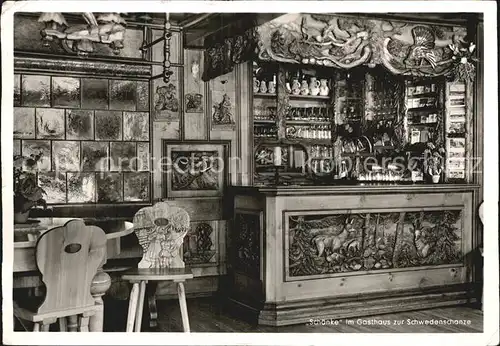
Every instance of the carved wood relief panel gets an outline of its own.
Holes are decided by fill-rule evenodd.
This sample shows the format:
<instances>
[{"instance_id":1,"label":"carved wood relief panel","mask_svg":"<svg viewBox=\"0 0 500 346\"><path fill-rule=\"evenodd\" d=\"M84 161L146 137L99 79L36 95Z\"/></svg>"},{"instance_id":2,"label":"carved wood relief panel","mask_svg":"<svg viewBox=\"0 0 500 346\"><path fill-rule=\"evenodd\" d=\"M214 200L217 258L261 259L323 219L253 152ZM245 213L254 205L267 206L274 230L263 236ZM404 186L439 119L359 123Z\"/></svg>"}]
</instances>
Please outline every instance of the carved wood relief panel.
<instances>
[{"instance_id":1,"label":"carved wood relief panel","mask_svg":"<svg viewBox=\"0 0 500 346\"><path fill-rule=\"evenodd\" d=\"M286 14L258 27L258 57L262 60L271 60L283 62L319 65L341 68L350 68L364 64L371 66L382 64L394 74L404 74L432 76L447 73L455 65L454 50L449 46L453 44L461 46L467 30L461 27L421 24L371 19L342 17L322 14Z\"/></svg>"},{"instance_id":2,"label":"carved wood relief panel","mask_svg":"<svg viewBox=\"0 0 500 346\"><path fill-rule=\"evenodd\" d=\"M462 209L448 208L444 210L379 212L371 213L367 212L350 214L340 213L319 214L289 213L286 217L286 245L288 249L286 256L287 267L286 274L287 279L308 276L376 270L452 264L462 263L464 254L462 249L463 223Z\"/></svg>"},{"instance_id":3,"label":"carved wood relief panel","mask_svg":"<svg viewBox=\"0 0 500 346\"><path fill-rule=\"evenodd\" d=\"M260 212L253 212L237 211L235 215L231 243L233 261L233 267L236 271L244 273L252 277L259 278L260 272L260 241L262 225L262 217Z\"/></svg>"},{"instance_id":4,"label":"carved wood relief panel","mask_svg":"<svg viewBox=\"0 0 500 346\"><path fill-rule=\"evenodd\" d=\"M217 237L218 233L217 221L203 221L201 222L192 222L190 229L184 239L183 251L184 261L189 265L212 264L217 263L217 255L216 257L218 242Z\"/></svg>"}]
</instances>

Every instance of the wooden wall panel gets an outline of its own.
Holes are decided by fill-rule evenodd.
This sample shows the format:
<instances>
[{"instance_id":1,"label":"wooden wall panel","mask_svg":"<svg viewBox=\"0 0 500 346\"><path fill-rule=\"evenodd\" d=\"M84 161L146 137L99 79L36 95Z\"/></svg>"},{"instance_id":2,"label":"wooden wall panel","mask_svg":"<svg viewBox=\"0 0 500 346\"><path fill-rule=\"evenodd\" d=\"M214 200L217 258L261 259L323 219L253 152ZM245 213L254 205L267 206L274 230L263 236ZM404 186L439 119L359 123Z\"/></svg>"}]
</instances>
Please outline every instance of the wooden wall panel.
<instances>
[{"instance_id":1,"label":"wooden wall panel","mask_svg":"<svg viewBox=\"0 0 500 346\"><path fill-rule=\"evenodd\" d=\"M230 177L229 181L232 186L237 184L237 172L240 159L237 150L237 139L238 141L237 125L240 121L240 115L239 100L240 94L236 92L237 88L237 78L236 70L214 79L209 82L209 109L210 139L215 140L231 140L231 151L228 162ZM217 119L221 117L221 112L226 112L226 120L231 123L222 123Z\"/></svg>"},{"instance_id":2,"label":"wooden wall panel","mask_svg":"<svg viewBox=\"0 0 500 346\"><path fill-rule=\"evenodd\" d=\"M184 50L184 118L183 124L184 138L187 140L194 139L202 140L207 139L207 120L206 93L205 82L201 81L201 76L203 69L203 51L197 50Z\"/></svg>"}]
</instances>

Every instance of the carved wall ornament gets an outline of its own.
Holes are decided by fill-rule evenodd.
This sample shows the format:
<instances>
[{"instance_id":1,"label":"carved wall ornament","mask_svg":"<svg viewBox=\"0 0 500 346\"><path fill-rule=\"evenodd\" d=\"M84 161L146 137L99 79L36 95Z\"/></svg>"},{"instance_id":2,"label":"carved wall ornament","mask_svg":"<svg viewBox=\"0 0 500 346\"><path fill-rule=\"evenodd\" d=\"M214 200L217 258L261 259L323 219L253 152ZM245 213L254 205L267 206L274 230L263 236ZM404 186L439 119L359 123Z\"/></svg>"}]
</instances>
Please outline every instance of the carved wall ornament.
<instances>
[{"instance_id":1,"label":"carved wall ornament","mask_svg":"<svg viewBox=\"0 0 500 346\"><path fill-rule=\"evenodd\" d=\"M199 93L188 93L185 95L186 103L186 113L203 113L203 95Z\"/></svg>"},{"instance_id":2,"label":"carved wall ornament","mask_svg":"<svg viewBox=\"0 0 500 346\"><path fill-rule=\"evenodd\" d=\"M289 243L288 262L288 276L304 276L368 270L414 267L429 265L455 264L463 261L462 244L462 211L449 210L418 212L397 212L315 215L288 215L288 239Z\"/></svg>"},{"instance_id":3,"label":"carved wall ornament","mask_svg":"<svg viewBox=\"0 0 500 346\"><path fill-rule=\"evenodd\" d=\"M257 33L256 28L251 28L243 33L235 36L225 38L221 41L219 40L209 44L205 52L204 59L204 66L203 81L208 81L217 77L233 71L234 67L239 64L249 60L254 56L257 39Z\"/></svg>"},{"instance_id":4,"label":"carved wall ornament","mask_svg":"<svg viewBox=\"0 0 500 346\"><path fill-rule=\"evenodd\" d=\"M475 64L479 60L474 56L475 48L476 48L475 44L471 42L467 45L466 43L461 42L460 45L450 44L449 47L452 51L453 54L452 59L454 62L453 70L453 74L455 81L467 82L468 81L473 82L475 78Z\"/></svg>"},{"instance_id":5,"label":"carved wall ornament","mask_svg":"<svg viewBox=\"0 0 500 346\"><path fill-rule=\"evenodd\" d=\"M93 12L83 12L82 15L87 24L78 24L69 26L62 13L57 13L45 12L40 15L38 21L45 24L45 28L40 32L45 45L49 45L53 40L59 40L64 49L68 51L73 51L82 56L86 56L94 52L94 43L108 44L115 54L119 54L123 46L126 22L120 13L105 13L101 14L96 18Z\"/></svg>"},{"instance_id":6,"label":"carved wall ornament","mask_svg":"<svg viewBox=\"0 0 500 346\"><path fill-rule=\"evenodd\" d=\"M155 96L155 120L172 120L178 118L179 106L177 95L176 86L172 83L166 84L168 85L157 86Z\"/></svg>"},{"instance_id":7,"label":"carved wall ornament","mask_svg":"<svg viewBox=\"0 0 500 346\"><path fill-rule=\"evenodd\" d=\"M231 100L228 94L224 93L220 102L213 106L212 125L216 126L221 125L231 125L235 123L233 118L232 109L232 105Z\"/></svg>"},{"instance_id":8,"label":"carved wall ornament","mask_svg":"<svg viewBox=\"0 0 500 346\"><path fill-rule=\"evenodd\" d=\"M394 74L425 76L435 76L453 73L456 57L449 45L456 45L463 41L467 30L463 27L444 26L360 18L351 18L322 14L286 14L257 27L258 36L257 53L259 59L299 64L320 65L346 69L361 65L375 66L381 64ZM470 69L470 65L464 65L463 67Z\"/></svg>"},{"instance_id":9,"label":"carved wall ornament","mask_svg":"<svg viewBox=\"0 0 500 346\"><path fill-rule=\"evenodd\" d=\"M184 241L184 260L190 264L202 264L214 262L216 253L212 239L214 232L212 225L206 222L200 222L191 226L191 230L188 233Z\"/></svg>"}]
</instances>

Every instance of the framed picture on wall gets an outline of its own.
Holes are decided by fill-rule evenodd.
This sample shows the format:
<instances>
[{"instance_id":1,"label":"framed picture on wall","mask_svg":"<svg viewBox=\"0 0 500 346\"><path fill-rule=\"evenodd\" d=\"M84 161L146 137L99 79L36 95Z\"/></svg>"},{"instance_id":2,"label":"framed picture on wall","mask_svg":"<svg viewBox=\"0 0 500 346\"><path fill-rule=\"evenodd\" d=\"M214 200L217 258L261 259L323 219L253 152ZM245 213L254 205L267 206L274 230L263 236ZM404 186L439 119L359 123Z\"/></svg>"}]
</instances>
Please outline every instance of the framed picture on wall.
<instances>
[{"instance_id":1,"label":"framed picture on wall","mask_svg":"<svg viewBox=\"0 0 500 346\"><path fill-rule=\"evenodd\" d=\"M222 143L218 143L214 144L205 142L184 142L180 143L164 142L163 149L163 181L165 194L167 198L191 197L217 197L222 196L223 191L226 180L227 168L226 161L226 145Z\"/></svg>"}]
</instances>

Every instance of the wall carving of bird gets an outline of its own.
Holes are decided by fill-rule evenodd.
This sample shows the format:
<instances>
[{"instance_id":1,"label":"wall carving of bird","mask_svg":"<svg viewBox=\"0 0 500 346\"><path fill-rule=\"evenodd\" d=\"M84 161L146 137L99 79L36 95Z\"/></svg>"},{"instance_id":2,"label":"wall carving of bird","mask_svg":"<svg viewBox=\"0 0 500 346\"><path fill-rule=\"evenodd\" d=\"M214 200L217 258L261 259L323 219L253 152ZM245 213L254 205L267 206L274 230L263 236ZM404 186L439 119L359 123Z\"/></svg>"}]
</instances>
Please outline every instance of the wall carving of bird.
<instances>
[{"instance_id":1,"label":"wall carving of bird","mask_svg":"<svg viewBox=\"0 0 500 346\"><path fill-rule=\"evenodd\" d=\"M435 36L433 32L429 27L421 26L416 26L411 31L413 36L414 44L410 48L408 56L405 60L405 64L412 66L422 66L425 60L434 68L436 67L436 56L434 52L435 44Z\"/></svg>"}]
</instances>

